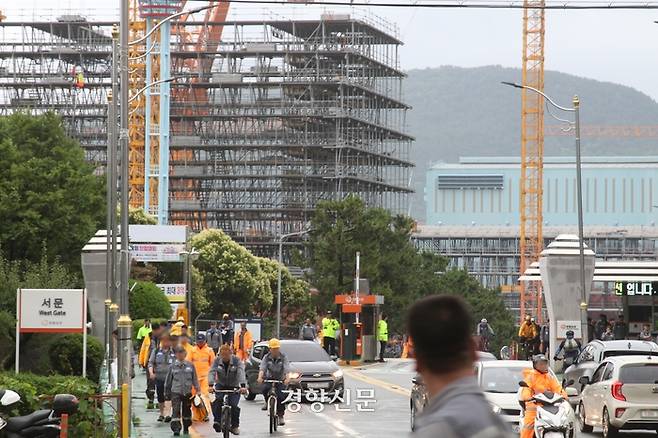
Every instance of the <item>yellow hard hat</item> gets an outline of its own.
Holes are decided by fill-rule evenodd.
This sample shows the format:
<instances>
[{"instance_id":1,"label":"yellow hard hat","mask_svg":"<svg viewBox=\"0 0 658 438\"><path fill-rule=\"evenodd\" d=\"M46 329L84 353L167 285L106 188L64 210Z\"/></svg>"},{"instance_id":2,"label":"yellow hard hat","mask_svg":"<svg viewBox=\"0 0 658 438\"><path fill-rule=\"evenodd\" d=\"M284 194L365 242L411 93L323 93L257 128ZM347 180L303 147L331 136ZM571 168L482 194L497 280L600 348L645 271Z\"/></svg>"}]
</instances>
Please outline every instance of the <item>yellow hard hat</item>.
<instances>
[{"instance_id":1,"label":"yellow hard hat","mask_svg":"<svg viewBox=\"0 0 658 438\"><path fill-rule=\"evenodd\" d=\"M177 320L178 321L183 321L186 319L182 316L179 316Z\"/></svg>"},{"instance_id":2,"label":"yellow hard hat","mask_svg":"<svg viewBox=\"0 0 658 438\"><path fill-rule=\"evenodd\" d=\"M268 345L269 348L272 349L280 348L281 346L279 339L275 338L273 338L269 340Z\"/></svg>"}]
</instances>

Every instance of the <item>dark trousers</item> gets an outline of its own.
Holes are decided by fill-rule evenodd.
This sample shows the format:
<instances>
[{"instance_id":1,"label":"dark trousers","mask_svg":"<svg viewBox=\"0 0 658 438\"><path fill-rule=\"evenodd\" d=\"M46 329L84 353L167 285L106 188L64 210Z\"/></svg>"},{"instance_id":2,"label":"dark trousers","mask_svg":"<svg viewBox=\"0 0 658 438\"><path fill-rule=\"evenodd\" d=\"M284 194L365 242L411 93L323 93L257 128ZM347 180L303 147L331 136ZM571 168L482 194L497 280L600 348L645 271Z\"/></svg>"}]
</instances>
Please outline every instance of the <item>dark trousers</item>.
<instances>
[{"instance_id":1,"label":"dark trousers","mask_svg":"<svg viewBox=\"0 0 658 438\"><path fill-rule=\"evenodd\" d=\"M283 416L285 412L285 406L283 402L287 398L283 392L283 383L278 383L275 387L275 391L278 404L277 405L277 416ZM270 390L272 386L272 383L263 383L263 391L262 393L265 399L266 404L267 403Z\"/></svg>"},{"instance_id":2,"label":"dark trousers","mask_svg":"<svg viewBox=\"0 0 658 438\"><path fill-rule=\"evenodd\" d=\"M173 432L180 432L181 428L181 418L183 428L187 430L192 423L191 404L192 406L191 394L185 394L171 393L172 407L172 415L171 428Z\"/></svg>"},{"instance_id":3,"label":"dark trousers","mask_svg":"<svg viewBox=\"0 0 658 438\"><path fill-rule=\"evenodd\" d=\"M379 357L380 361L383 361L384 359L384 355L387 344L387 341L380 340L379 342L380 344L380 350Z\"/></svg>"},{"instance_id":4,"label":"dark trousers","mask_svg":"<svg viewBox=\"0 0 658 438\"><path fill-rule=\"evenodd\" d=\"M240 395L239 393L228 394L228 403L231 408L231 428L235 428L239 427L240 409L239 407ZM222 408L224 404L224 394L217 394L215 399L211 407L215 423L219 423L221 420Z\"/></svg>"},{"instance_id":5,"label":"dark trousers","mask_svg":"<svg viewBox=\"0 0 658 438\"><path fill-rule=\"evenodd\" d=\"M148 400L151 403L153 403L155 397L156 389L156 383L155 379L150 379L148 373L148 371L146 375L147 383L147 387L145 392Z\"/></svg>"},{"instance_id":6,"label":"dark trousers","mask_svg":"<svg viewBox=\"0 0 658 438\"><path fill-rule=\"evenodd\" d=\"M323 336L323 346L326 352L330 355L336 355L336 342L335 338L333 338L325 336L324 338Z\"/></svg>"},{"instance_id":7,"label":"dark trousers","mask_svg":"<svg viewBox=\"0 0 658 438\"><path fill-rule=\"evenodd\" d=\"M165 396L165 390L164 386L165 384L165 380L163 379L158 379L156 378L154 382L155 382L155 386L156 390L157 398L158 403L164 403L166 399Z\"/></svg>"}]
</instances>

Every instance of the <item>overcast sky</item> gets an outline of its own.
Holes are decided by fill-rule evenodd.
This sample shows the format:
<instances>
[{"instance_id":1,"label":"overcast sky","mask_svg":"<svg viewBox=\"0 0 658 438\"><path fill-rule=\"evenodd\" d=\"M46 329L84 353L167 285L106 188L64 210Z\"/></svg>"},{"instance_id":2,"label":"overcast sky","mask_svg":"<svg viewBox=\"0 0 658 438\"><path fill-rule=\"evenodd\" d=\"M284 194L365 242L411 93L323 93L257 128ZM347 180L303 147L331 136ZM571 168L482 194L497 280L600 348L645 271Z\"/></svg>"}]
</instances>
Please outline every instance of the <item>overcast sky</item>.
<instances>
[{"instance_id":1,"label":"overcast sky","mask_svg":"<svg viewBox=\"0 0 658 438\"><path fill-rule=\"evenodd\" d=\"M658 100L658 27L653 21L658 19L658 11L547 11L545 68L599 80L615 82L633 87ZM497 64L509 67L521 67L522 21L521 10L456 10L371 8L372 12L398 24L405 45L402 50L402 66L406 69L452 65L468 67ZM87 15L93 13L105 16L118 14L119 0L21 0L21 14L55 14L54 10L85 8ZM0 5L10 21L19 18L15 0L0 0ZM254 17L257 11L236 3L231 10L231 14ZM292 12L288 6L274 6L270 9L281 15L288 15ZM319 16L321 9L305 6L303 10L308 13L316 9ZM118 5L115 10L110 9L112 4ZM96 8L101 3L104 9Z\"/></svg>"}]
</instances>

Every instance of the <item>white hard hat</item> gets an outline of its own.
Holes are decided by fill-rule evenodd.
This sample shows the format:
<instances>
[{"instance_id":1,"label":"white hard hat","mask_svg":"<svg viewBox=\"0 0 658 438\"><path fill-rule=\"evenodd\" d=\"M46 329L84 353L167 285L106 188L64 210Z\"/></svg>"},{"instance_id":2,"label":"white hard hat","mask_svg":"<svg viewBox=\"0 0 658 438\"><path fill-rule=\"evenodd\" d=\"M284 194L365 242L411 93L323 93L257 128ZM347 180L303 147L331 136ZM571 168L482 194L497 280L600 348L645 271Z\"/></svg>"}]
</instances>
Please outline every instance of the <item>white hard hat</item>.
<instances>
[{"instance_id":1,"label":"white hard hat","mask_svg":"<svg viewBox=\"0 0 658 438\"><path fill-rule=\"evenodd\" d=\"M484 317L481 321L481 323L487 323L487 319L485 318Z\"/></svg>"}]
</instances>

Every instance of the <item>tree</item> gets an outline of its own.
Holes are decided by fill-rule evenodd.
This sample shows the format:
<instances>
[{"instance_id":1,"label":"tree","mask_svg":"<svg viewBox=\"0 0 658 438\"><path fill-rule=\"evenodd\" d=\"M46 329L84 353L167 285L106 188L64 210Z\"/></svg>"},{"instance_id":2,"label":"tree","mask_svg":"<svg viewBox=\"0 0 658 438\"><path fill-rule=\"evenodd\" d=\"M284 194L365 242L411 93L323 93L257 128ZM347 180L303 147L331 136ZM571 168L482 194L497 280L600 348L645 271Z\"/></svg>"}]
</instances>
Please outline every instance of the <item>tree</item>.
<instances>
[{"instance_id":1,"label":"tree","mask_svg":"<svg viewBox=\"0 0 658 438\"><path fill-rule=\"evenodd\" d=\"M222 231L217 229L209 229L201 232L191 239L191 245L199 251L199 258L195 261L194 288L195 307L200 312L204 312L214 316L229 313L239 315L252 314L257 310L261 310L271 307L273 300L273 296L270 284L264 274L256 257L243 247L238 244Z\"/></svg>"},{"instance_id":2,"label":"tree","mask_svg":"<svg viewBox=\"0 0 658 438\"><path fill-rule=\"evenodd\" d=\"M309 313L311 303L309 292L309 285L305 281L294 278L290 273L287 267L282 266L281 272L282 283L281 292L282 312L286 312L282 319L286 319L289 316L298 319L305 317ZM279 262L272 259L257 257L260 268L267 281L272 292L272 303L269 307L265 307L258 309L261 314L268 311L272 313L276 312L276 296L278 284L278 274ZM264 305L265 303L258 303Z\"/></svg>"},{"instance_id":3,"label":"tree","mask_svg":"<svg viewBox=\"0 0 658 438\"><path fill-rule=\"evenodd\" d=\"M142 225L157 225L158 222L156 217L152 215L147 213L141 208L129 208L129 224Z\"/></svg>"},{"instance_id":4,"label":"tree","mask_svg":"<svg viewBox=\"0 0 658 438\"><path fill-rule=\"evenodd\" d=\"M129 309L130 315L133 320L146 319L159 319L157 318L167 319L171 318L173 312L169 301L162 290L156 284L149 282L136 281L131 281L130 284L131 291L129 295Z\"/></svg>"},{"instance_id":5,"label":"tree","mask_svg":"<svg viewBox=\"0 0 658 438\"><path fill-rule=\"evenodd\" d=\"M105 213L104 179L94 174L94 168L85 162L83 150L78 143L66 135L60 118L52 113L37 116L18 113L0 118L0 201L0 247L8 259L38 262L45 251L50 261L59 256L64 264L79 266L81 249L103 222Z\"/></svg>"},{"instance_id":6,"label":"tree","mask_svg":"<svg viewBox=\"0 0 658 438\"><path fill-rule=\"evenodd\" d=\"M48 260L44 252L38 262L26 261L9 261L0 253L0 309L3 309L15 316L16 306L16 292L18 288L73 288L82 286L80 278L56 258L52 261Z\"/></svg>"},{"instance_id":7,"label":"tree","mask_svg":"<svg viewBox=\"0 0 658 438\"><path fill-rule=\"evenodd\" d=\"M361 255L361 277L369 279L371 292L385 296L384 311L388 314L391 331L402 331L404 323L404 310L416 299L437 290L438 272L443 271L448 263L446 259L430 253L420 253L409 243L414 221L404 216L394 216L385 209L369 208L356 196L350 196L341 201L320 202L312 219L310 237L307 244L311 257L307 266L311 268L310 283L320 290L316 303L321 312L332 306L335 293L352 292L355 267L355 255L358 250Z\"/></svg>"}]
</instances>

